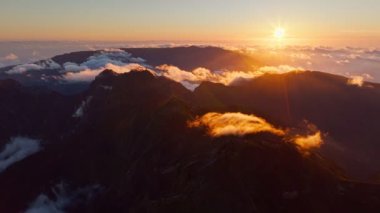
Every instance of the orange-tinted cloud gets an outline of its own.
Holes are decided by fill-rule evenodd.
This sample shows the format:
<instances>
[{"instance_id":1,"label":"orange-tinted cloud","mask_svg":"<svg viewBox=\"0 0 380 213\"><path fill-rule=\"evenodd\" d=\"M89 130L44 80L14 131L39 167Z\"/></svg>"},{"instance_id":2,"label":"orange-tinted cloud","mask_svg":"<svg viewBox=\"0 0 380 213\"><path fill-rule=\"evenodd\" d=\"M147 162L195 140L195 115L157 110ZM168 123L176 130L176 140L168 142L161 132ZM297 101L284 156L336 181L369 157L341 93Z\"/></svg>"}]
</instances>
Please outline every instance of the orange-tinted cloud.
<instances>
[{"instance_id":1,"label":"orange-tinted cloud","mask_svg":"<svg viewBox=\"0 0 380 213\"><path fill-rule=\"evenodd\" d=\"M353 76L348 80L347 84L350 85L354 85L360 87L362 87L364 83L364 77L362 76Z\"/></svg>"},{"instance_id":2,"label":"orange-tinted cloud","mask_svg":"<svg viewBox=\"0 0 380 213\"><path fill-rule=\"evenodd\" d=\"M218 137L230 135L241 136L260 133L263 132L268 132L283 137L284 140L295 145L302 154L309 154L309 151L313 149L318 149L324 143L322 133L313 125L309 124L308 128L310 131L315 133L305 136L296 134L289 129L285 130L275 127L264 119L253 115L249 115L238 112L221 113L211 112L198 117L194 120L187 123L190 128L199 127L206 127L209 135L213 137Z\"/></svg>"},{"instance_id":3,"label":"orange-tinted cloud","mask_svg":"<svg viewBox=\"0 0 380 213\"><path fill-rule=\"evenodd\" d=\"M301 71L304 69L300 67L293 67L288 65L272 66L264 66L252 71L242 71L230 70L216 71L212 71L208 69L200 67L195 69L191 71L182 70L176 66L168 65L162 65L157 67L156 67L161 75L174 81L182 83L187 89L194 90L202 82L209 81L207 82L220 83L225 85L229 85L240 79L250 79L255 78L267 73L279 74L284 73L295 71Z\"/></svg>"},{"instance_id":4,"label":"orange-tinted cloud","mask_svg":"<svg viewBox=\"0 0 380 213\"><path fill-rule=\"evenodd\" d=\"M320 131L319 131L314 134L305 136L298 136L294 137L292 141L298 146L300 150L306 151L312 149L319 148L323 143L322 135Z\"/></svg>"},{"instance_id":5,"label":"orange-tinted cloud","mask_svg":"<svg viewBox=\"0 0 380 213\"><path fill-rule=\"evenodd\" d=\"M285 131L282 130L275 127L262 118L258 117L254 115L248 115L240 113L218 113L212 112L204 115L195 119L195 120L188 123L189 127L198 127L203 126L207 128L210 135L214 137L217 137L229 135L233 135L242 136L248 134L254 134L264 132L268 132L273 134L282 136L285 135Z\"/></svg>"},{"instance_id":6,"label":"orange-tinted cloud","mask_svg":"<svg viewBox=\"0 0 380 213\"><path fill-rule=\"evenodd\" d=\"M7 55L3 58L5 59L3 60L12 61L19 59L19 57L13 53L11 53Z\"/></svg>"}]
</instances>

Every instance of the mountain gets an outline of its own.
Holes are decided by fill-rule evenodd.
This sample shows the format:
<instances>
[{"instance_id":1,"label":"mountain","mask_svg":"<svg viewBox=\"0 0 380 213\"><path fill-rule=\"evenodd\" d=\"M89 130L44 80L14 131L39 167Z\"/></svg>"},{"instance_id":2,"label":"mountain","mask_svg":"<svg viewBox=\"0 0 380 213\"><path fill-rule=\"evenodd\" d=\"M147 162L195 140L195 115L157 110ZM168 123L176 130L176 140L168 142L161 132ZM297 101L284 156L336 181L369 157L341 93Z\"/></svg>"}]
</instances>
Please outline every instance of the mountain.
<instances>
[{"instance_id":1,"label":"mountain","mask_svg":"<svg viewBox=\"0 0 380 213\"><path fill-rule=\"evenodd\" d=\"M79 96L72 96L70 97L62 95L56 92L36 87L26 87L14 80L9 79L7 80L0 80L0 116L1 120L0 125L0 140L3 141L11 137L19 134L48 139L53 138L67 130L71 127L70 120L72 112L81 100Z\"/></svg>"},{"instance_id":2,"label":"mountain","mask_svg":"<svg viewBox=\"0 0 380 213\"><path fill-rule=\"evenodd\" d=\"M362 88L346 86L344 78L317 72L292 73L280 75L267 75L231 86L209 83L204 83L192 93L180 84L164 77L154 75L148 71L136 71L120 74L108 69L96 77L86 90L76 95L64 95L45 89L24 86L12 80L1 81L0 86L1 112L15 120L0 116L2 123L10 122L8 138L22 135L41 140L43 148L38 152L16 162L0 173L0 212L52 212L56 211L75 212L297 212L375 212L379 209L380 187L377 183L353 180L328 153L321 150L311 150L306 154L284 136L264 132L240 136L228 135L216 138L209 135L206 127L190 128L188 122L208 112L239 112L261 116L274 125L286 128L298 128L300 120L307 119L332 138L338 140L344 130L344 121L336 121L345 118L337 116L329 120L333 113L360 113L349 119L358 119L363 116L377 115L351 109L352 105L344 105L347 109L340 108L340 104L352 98L357 98L368 107L376 107L375 103L366 102L377 95L378 84L367 84ZM284 90L288 93L290 111L284 109ZM339 144L351 149L355 141L339 140ZM5 153L0 151L0 167L6 160L1 157ZM331 120L337 122L332 124L335 129L327 125ZM283 89L284 82L288 83L287 91ZM13 139L1 139L2 144ZM322 148L329 145L330 141L326 141ZM326 105L332 106L329 112Z\"/></svg>"},{"instance_id":3,"label":"mountain","mask_svg":"<svg viewBox=\"0 0 380 213\"><path fill-rule=\"evenodd\" d=\"M67 81L65 75L69 72L77 72L85 70L93 70L106 69L106 64L121 65L126 65L129 63L138 63L149 68L153 69L157 66L166 64L175 66L190 71L197 68L202 67L212 70L251 70L253 66L260 66L259 61L246 54L235 51L214 47L206 47L191 46L187 47L157 48L133 48L109 50L85 51L76 52L55 56L50 59L42 60L36 62L0 68L0 79L13 79L25 85L30 86L48 87L46 88L65 94L74 94L82 92L89 86L89 81Z\"/></svg>"},{"instance_id":4,"label":"mountain","mask_svg":"<svg viewBox=\"0 0 380 213\"><path fill-rule=\"evenodd\" d=\"M142 58L148 61L151 65L156 66L167 64L173 65L185 70L191 70L202 67L212 70L241 70L248 71L252 70L253 66L260 66L261 62L256 59L245 54L216 47L205 47L191 46L189 47L159 48L130 48L124 49L125 51Z\"/></svg>"},{"instance_id":5,"label":"mountain","mask_svg":"<svg viewBox=\"0 0 380 213\"><path fill-rule=\"evenodd\" d=\"M321 152L335 161L353 176L360 178L366 178L379 172L380 161L378 157L380 148L378 143L379 133L376 129L380 116L380 84L367 83L361 87L349 85L347 78L319 72L296 72L280 75L266 75L231 87L207 82L203 84L195 90L195 94L198 98L198 102L204 110L215 109L224 111L232 110L247 113L254 113L282 126L288 127L301 125L304 120L316 125L321 131L328 134L330 141L322 148Z\"/></svg>"}]
</instances>

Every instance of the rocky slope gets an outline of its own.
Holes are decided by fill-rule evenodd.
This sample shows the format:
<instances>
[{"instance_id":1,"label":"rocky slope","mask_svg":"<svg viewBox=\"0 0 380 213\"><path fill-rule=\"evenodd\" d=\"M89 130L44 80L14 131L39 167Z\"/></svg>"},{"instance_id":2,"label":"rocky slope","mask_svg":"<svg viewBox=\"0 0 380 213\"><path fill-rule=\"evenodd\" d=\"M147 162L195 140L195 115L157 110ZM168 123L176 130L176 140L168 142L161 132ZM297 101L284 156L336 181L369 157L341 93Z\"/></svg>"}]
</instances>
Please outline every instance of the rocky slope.
<instances>
[{"instance_id":1,"label":"rocky slope","mask_svg":"<svg viewBox=\"0 0 380 213\"><path fill-rule=\"evenodd\" d=\"M368 101L378 93L362 88L345 88L342 83L344 79L320 73L299 73L274 76L265 76L243 84L229 87L207 83L202 85L194 93L186 89L180 84L163 77L157 77L146 71L134 71L124 74L117 74L109 70L100 74L85 92L74 96L66 96L53 92L28 89L11 80L0 83L0 100L4 115L13 116L14 121L1 116L1 123L8 122L12 124L1 141L4 145L13 134L24 134L30 137L36 137L44 141L41 151L15 163L0 174L0 212L10 212L50 210L72 212L288 212L376 212L380 206L380 187L375 183L352 181L351 176L338 167L333 159L318 149L305 154L285 137L267 133L249 134L242 136L211 137L203 127L190 128L187 122L207 112L239 112L256 114L265 118L274 125L286 128L298 128L300 119L307 119L351 148L355 141L343 142L344 137L338 139L344 121L339 121L330 129L323 119L329 119L335 109L345 115L353 110L339 108L343 102L350 99L343 96L358 97ZM283 83L292 81L288 88L289 110L284 110ZM26 112L20 106L32 102L36 104ZM375 103L363 102L369 107L376 107ZM325 105L337 106L329 111ZM338 88L327 93L334 84ZM309 103L311 94L316 103ZM363 94L368 94L368 100L363 98Z\"/></svg>"}]
</instances>

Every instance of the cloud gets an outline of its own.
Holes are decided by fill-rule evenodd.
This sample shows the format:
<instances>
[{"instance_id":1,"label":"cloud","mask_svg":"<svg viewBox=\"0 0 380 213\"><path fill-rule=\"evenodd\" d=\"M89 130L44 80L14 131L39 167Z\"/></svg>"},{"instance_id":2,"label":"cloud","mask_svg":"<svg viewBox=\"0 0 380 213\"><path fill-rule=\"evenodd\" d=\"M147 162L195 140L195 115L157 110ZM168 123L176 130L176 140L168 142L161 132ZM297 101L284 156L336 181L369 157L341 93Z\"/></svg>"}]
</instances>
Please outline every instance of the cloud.
<instances>
[{"instance_id":1,"label":"cloud","mask_svg":"<svg viewBox=\"0 0 380 213\"><path fill-rule=\"evenodd\" d=\"M70 82L88 82L93 81L96 77L96 76L100 74L103 70L93 70L88 69L78 72L69 72L64 75L64 80Z\"/></svg>"},{"instance_id":2,"label":"cloud","mask_svg":"<svg viewBox=\"0 0 380 213\"><path fill-rule=\"evenodd\" d=\"M372 76L366 73L364 73L360 75L351 75L348 80L347 83L349 85L351 85L361 87L364 85L365 81L366 80L370 80L375 79Z\"/></svg>"},{"instance_id":3,"label":"cloud","mask_svg":"<svg viewBox=\"0 0 380 213\"><path fill-rule=\"evenodd\" d=\"M280 74L286 73L294 71L304 71L305 69L301 67L296 67L288 65L280 65L278 66L265 66L261 67L256 71L259 72L261 74L269 73Z\"/></svg>"},{"instance_id":4,"label":"cloud","mask_svg":"<svg viewBox=\"0 0 380 213\"><path fill-rule=\"evenodd\" d=\"M41 150L40 143L40 141L28 138L22 137L15 137L10 140L8 144L6 144L3 150L0 154L0 173L7 169L8 167L17 162L22 160L27 157Z\"/></svg>"},{"instance_id":5,"label":"cloud","mask_svg":"<svg viewBox=\"0 0 380 213\"><path fill-rule=\"evenodd\" d=\"M84 62L80 64L69 62L65 63L62 67L55 66L62 73L62 79L68 82L85 81L87 82L92 80L107 66L113 66L114 69L126 69L126 64L138 64L150 70L155 70L156 75L161 75L181 83L190 90L193 90L205 81L230 85L237 82L241 79L251 79L266 73L284 73L293 71L310 70L317 70L330 73L342 75L347 77L356 76L362 76L364 72L374 77L371 79L364 78L371 81L380 81L380 74L378 71L380 64L380 51L376 49L362 48L339 48L323 47L301 46L290 46L282 48L272 48L256 46L253 48L247 46L242 48L240 47L229 48L250 55L255 59L265 66L255 68L250 71L224 70L209 70L200 67L194 70L182 70L177 67L168 65L163 65L156 68L149 66L145 60L141 58L135 57L121 49L113 49L111 48L98 51ZM9 74L22 74L32 70L52 69L54 67L45 67L39 63L29 63L17 66L6 72ZM24 60L25 56L15 51L20 57L20 61ZM12 62L2 62L4 66L8 65ZM155 47L165 47L165 45L155 45ZM138 44L141 46L150 46L143 44ZM106 45L99 45L103 49ZM76 75L79 71L84 73ZM66 77L65 73L70 73Z\"/></svg>"},{"instance_id":6,"label":"cloud","mask_svg":"<svg viewBox=\"0 0 380 213\"><path fill-rule=\"evenodd\" d=\"M349 77L352 75L361 75L365 73L369 74L374 77L372 81L380 82L380 73L378 72L380 65L380 52L378 49L362 48L349 48L351 47L342 48L303 46L286 46L288 47L280 48L258 47L251 50L242 52L250 55L268 66L277 66L281 64L286 64L293 67L301 67L307 70L315 70Z\"/></svg>"},{"instance_id":7,"label":"cloud","mask_svg":"<svg viewBox=\"0 0 380 213\"><path fill-rule=\"evenodd\" d=\"M63 73L68 72L78 72L83 71L88 69L89 68L83 65L79 65L75 63L69 62L67 62L63 64L63 66L64 70L60 71Z\"/></svg>"},{"instance_id":8,"label":"cloud","mask_svg":"<svg viewBox=\"0 0 380 213\"><path fill-rule=\"evenodd\" d=\"M20 65L16 66L10 70L8 71L6 71L6 73L11 75L14 74L22 74L27 72L31 70L39 70L43 69L42 66L35 64L22 64L24 65Z\"/></svg>"},{"instance_id":9,"label":"cloud","mask_svg":"<svg viewBox=\"0 0 380 213\"><path fill-rule=\"evenodd\" d=\"M298 132L302 129L287 129L285 130L275 127L264 119L251 114L252 115L245 114L238 112L218 113L214 112L210 112L191 121L188 121L187 125L191 128L204 127L206 128L209 135L213 137L218 137L231 135L236 136L241 136L266 132L283 137L284 141L295 145L302 154L309 154L310 150L317 149L324 144L321 131L318 130L316 126L308 123L306 125L308 132L315 132L308 135L297 134L294 132Z\"/></svg>"},{"instance_id":10,"label":"cloud","mask_svg":"<svg viewBox=\"0 0 380 213\"><path fill-rule=\"evenodd\" d=\"M91 101L93 97L91 96L89 97L84 101L83 100L81 104L78 108L75 112L74 111L73 117L78 118L84 117L83 116L86 108L87 108Z\"/></svg>"},{"instance_id":11,"label":"cloud","mask_svg":"<svg viewBox=\"0 0 380 213\"><path fill-rule=\"evenodd\" d=\"M45 194L41 194L32 202L30 206L24 213L64 213L67 208L76 204L87 201L93 198L102 188L98 185L92 185L77 189L72 191L68 190L69 187L63 183L58 184L51 190L55 198L49 198L49 196Z\"/></svg>"},{"instance_id":12,"label":"cloud","mask_svg":"<svg viewBox=\"0 0 380 213\"><path fill-rule=\"evenodd\" d=\"M61 66L57 63L50 59L49 60L45 60L38 62L34 63L30 63L19 65L16 66L9 70L4 73L6 73L10 75L19 74L23 74L30 71L41 70L46 70L44 69L51 70L56 70L61 69Z\"/></svg>"},{"instance_id":13,"label":"cloud","mask_svg":"<svg viewBox=\"0 0 380 213\"><path fill-rule=\"evenodd\" d=\"M218 137L222 136L231 135L243 136L247 134L255 134L263 132L268 132L277 135L285 135L285 132L283 130L276 128L263 119L254 115L248 115L240 113L218 113L212 112L196 118L194 121L187 122L189 127L198 127L203 126L208 129L208 134L214 137Z\"/></svg>"},{"instance_id":14,"label":"cloud","mask_svg":"<svg viewBox=\"0 0 380 213\"><path fill-rule=\"evenodd\" d=\"M148 67L150 66L145 64L145 60L140 58L134 58L131 54L119 49L107 49L93 56L89 57L86 61L81 64L71 63L73 62L68 62L63 65L64 69L60 72L63 73L63 79L68 82L89 82L94 80L100 73L106 69L110 69L117 73L126 73L135 70L141 71L145 70L149 71L154 74L156 73Z\"/></svg>"},{"instance_id":15,"label":"cloud","mask_svg":"<svg viewBox=\"0 0 380 213\"><path fill-rule=\"evenodd\" d=\"M93 69L86 69L81 71L75 72L66 72L63 77L65 81L70 82L89 82L93 81L96 77L97 76L106 69L108 69L112 70L117 73L121 74L123 73L127 73L133 70L138 71L150 71L150 72L155 74L154 72L143 66L139 64L130 63L132 64L127 64L119 66L117 65L111 64L107 64L103 67L98 69L91 70Z\"/></svg>"},{"instance_id":16,"label":"cloud","mask_svg":"<svg viewBox=\"0 0 380 213\"><path fill-rule=\"evenodd\" d=\"M366 79L375 81L380 78L378 71L380 64L380 51L358 48L338 48L324 47L295 46L279 49L275 49L258 47L251 51L242 51L246 54L249 54L266 64L266 66L258 67L250 71L222 70L209 70L201 67L193 70L183 70L175 66L169 65L163 65L153 68L146 64L146 60L139 58L134 58L131 54L119 49L107 49L95 55L88 58L88 60L81 64L69 63L64 64L64 68L63 73L72 73L85 71L77 75L67 75L68 80L74 79L78 76L79 80L92 81L101 71L98 69L105 69L106 66L111 67L117 72L123 72L118 70L125 69L125 64L138 64L154 72L158 75L164 76L180 83L188 89L192 91L205 81L230 85L237 82L242 79L251 79L262 75L266 73L275 73L280 74L295 71L316 70L343 75L348 77L355 76L362 76ZM364 72L374 77L369 79L363 76ZM92 75L89 71L95 71Z\"/></svg>"},{"instance_id":17,"label":"cloud","mask_svg":"<svg viewBox=\"0 0 380 213\"><path fill-rule=\"evenodd\" d=\"M348 80L347 84L350 85L354 85L360 87L362 87L364 82L364 77L362 76L353 76Z\"/></svg>"},{"instance_id":18,"label":"cloud","mask_svg":"<svg viewBox=\"0 0 380 213\"><path fill-rule=\"evenodd\" d=\"M169 65L162 65L157 67L158 74L175 81L180 83L188 89L192 91L196 88L203 82L207 81L215 83L220 83L226 85L230 85L235 82L242 79L251 79L262 75L266 73L277 73L279 74L294 71L299 71L304 69L297 67L292 67L287 65L273 66L269 66L261 67L256 70L252 71L231 71L227 70L221 71L211 71L205 68L198 68L191 71L186 71L179 68L175 66Z\"/></svg>"},{"instance_id":19,"label":"cloud","mask_svg":"<svg viewBox=\"0 0 380 213\"><path fill-rule=\"evenodd\" d=\"M19 58L16 54L12 53L11 53L7 55L2 58L3 61L14 61L19 59Z\"/></svg>"},{"instance_id":20,"label":"cloud","mask_svg":"<svg viewBox=\"0 0 380 213\"><path fill-rule=\"evenodd\" d=\"M150 72L153 74L155 74L155 72L150 70L144 66L136 63L131 63L118 66L111 63L107 64L106 64L104 68L107 69L113 70L115 72L120 74L125 73L127 73L133 70L138 71L145 71L145 70Z\"/></svg>"},{"instance_id":21,"label":"cloud","mask_svg":"<svg viewBox=\"0 0 380 213\"><path fill-rule=\"evenodd\" d=\"M323 141L320 130L314 134L305 136L296 136L293 138L293 142L302 150L305 151L318 148L323 144Z\"/></svg>"}]
</instances>

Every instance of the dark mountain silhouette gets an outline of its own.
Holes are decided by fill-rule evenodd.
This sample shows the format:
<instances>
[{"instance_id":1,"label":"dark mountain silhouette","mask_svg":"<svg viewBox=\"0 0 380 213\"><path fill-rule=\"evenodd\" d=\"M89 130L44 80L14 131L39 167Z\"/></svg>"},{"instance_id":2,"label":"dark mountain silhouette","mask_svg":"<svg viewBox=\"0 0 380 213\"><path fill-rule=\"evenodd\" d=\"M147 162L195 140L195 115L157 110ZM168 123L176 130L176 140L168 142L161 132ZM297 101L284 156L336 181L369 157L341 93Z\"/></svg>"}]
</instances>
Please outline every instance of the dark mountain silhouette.
<instances>
[{"instance_id":1,"label":"dark mountain silhouette","mask_svg":"<svg viewBox=\"0 0 380 213\"><path fill-rule=\"evenodd\" d=\"M291 73L280 75L266 75L241 84L230 87L211 83L204 83L194 91L201 108L205 111L210 109L224 111L233 110L248 113L254 113L283 126L287 127L300 125L303 120L307 120L329 135L331 140L323 147L322 152L330 158L335 160L351 174L357 177L365 178L379 171L380 165L379 154L380 146L379 142L380 134L376 129L380 118L380 84L367 83L360 87L347 84L347 78L319 72L303 72L299 73Z\"/></svg>"},{"instance_id":2,"label":"dark mountain silhouette","mask_svg":"<svg viewBox=\"0 0 380 213\"><path fill-rule=\"evenodd\" d=\"M168 64L176 66L182 69L190 71L197 68L202 67L212 70L241 70L248 71L252 70L253 66L260 66L260 62L257 60L245 54L220 48L216 47L203 47L192 46L188 47L162 48L133 48L123 49L127 52L131 53L135 56L143 58L147 60L149 64L156 66L164 64Z\"/></svg>"},{"instance_id":3,"label":"dark mountain silhouette","mask_svg":"<svg viewBox=\"0 0 380 213\"><path fill-rule=\"evenodd\" d=\"M61 65L62 65L67 62L70 62L80 64L84 62L90 57L99 52L100 51L78 51L80 52L76 52L68 53L64 54L53 57L52 60L56 62Z\"/></svg>"},{"instance_id":4,"label":"dark mountain silhouette","mask_svg":"<svg viewBox=\"0 0 380 213\"><path fill-rule=\"evenodd\" d=\"M343 104L350 97L358 98L369 107L375 107L370 99L377 95L377 85L371 85L373 90L345 86L346 79L322 73L311 72L264 76L248 82L229 87L204 82L193 94L180 84L163 77L156 77L146 71L135 71L125 74L117 74L108 70L100 74L87 90L78 95L68 96L46 90L27 88L12 80L0 82L1 123L13 121L3 117L13 115L14 125L9 128L9 134L29 134L32 128L27 123L34 123L37 132L30 136L39 137L46 141L43 150L13 165L0 174L0 212L23 212L42 192L53 200L58 196L51 190L56 183L65 182L70 186L67 190L94 184L101 187L100 193L85 202L73 202L63 209L68 212L304 212L376 212L380 207L380 188L378 184L354 181L337 166L332 159L326 157L323 152L312 152L306 156L299 152L295 146L282 137L264 133L240 137L230 136L215 138L208 136L204 128L189 128L186 122L206 112L218 112L239 111L263 116L276 126L295 127L303 118L315 123L322 131L326 131L342 145L352 148L355 141L343 141L344 121L328 120L335 112L338 120L355 111L348 108L355 106ZM283 91L288 91L290 108L285 107ZM361 114L347 119L358 119L368 114ZM15 131L16 124L23 125L27 126ZM26 111L27 103L36 103ZM283 90L284 82L288 83L288 90ZM83 109L73 118L79 106ZM328 90L332 90L331 97L326 95ZM331 111L323 104L331 104ZM341 103L348 109L340 109ZM372 147L372 143L365 146Z\"/></svg>"},{"instance_id":5,"label":"dark mountain silhouette","mask_svg":"<svg viewBox=\"0 0 380 213\"><path fill-rule=\"evenodd\" d=\"M52 91L36 87L25 87L13 80L7 79L9 80L0 80L0 135L1 144L10 137L17 135L28 135L32 137L37 137L43 139L50 139L58 136L66 130L67 131L71 127L70 120L72 112L81 100L79 96L68 97Z\"/></svg>"}]
</instances>

